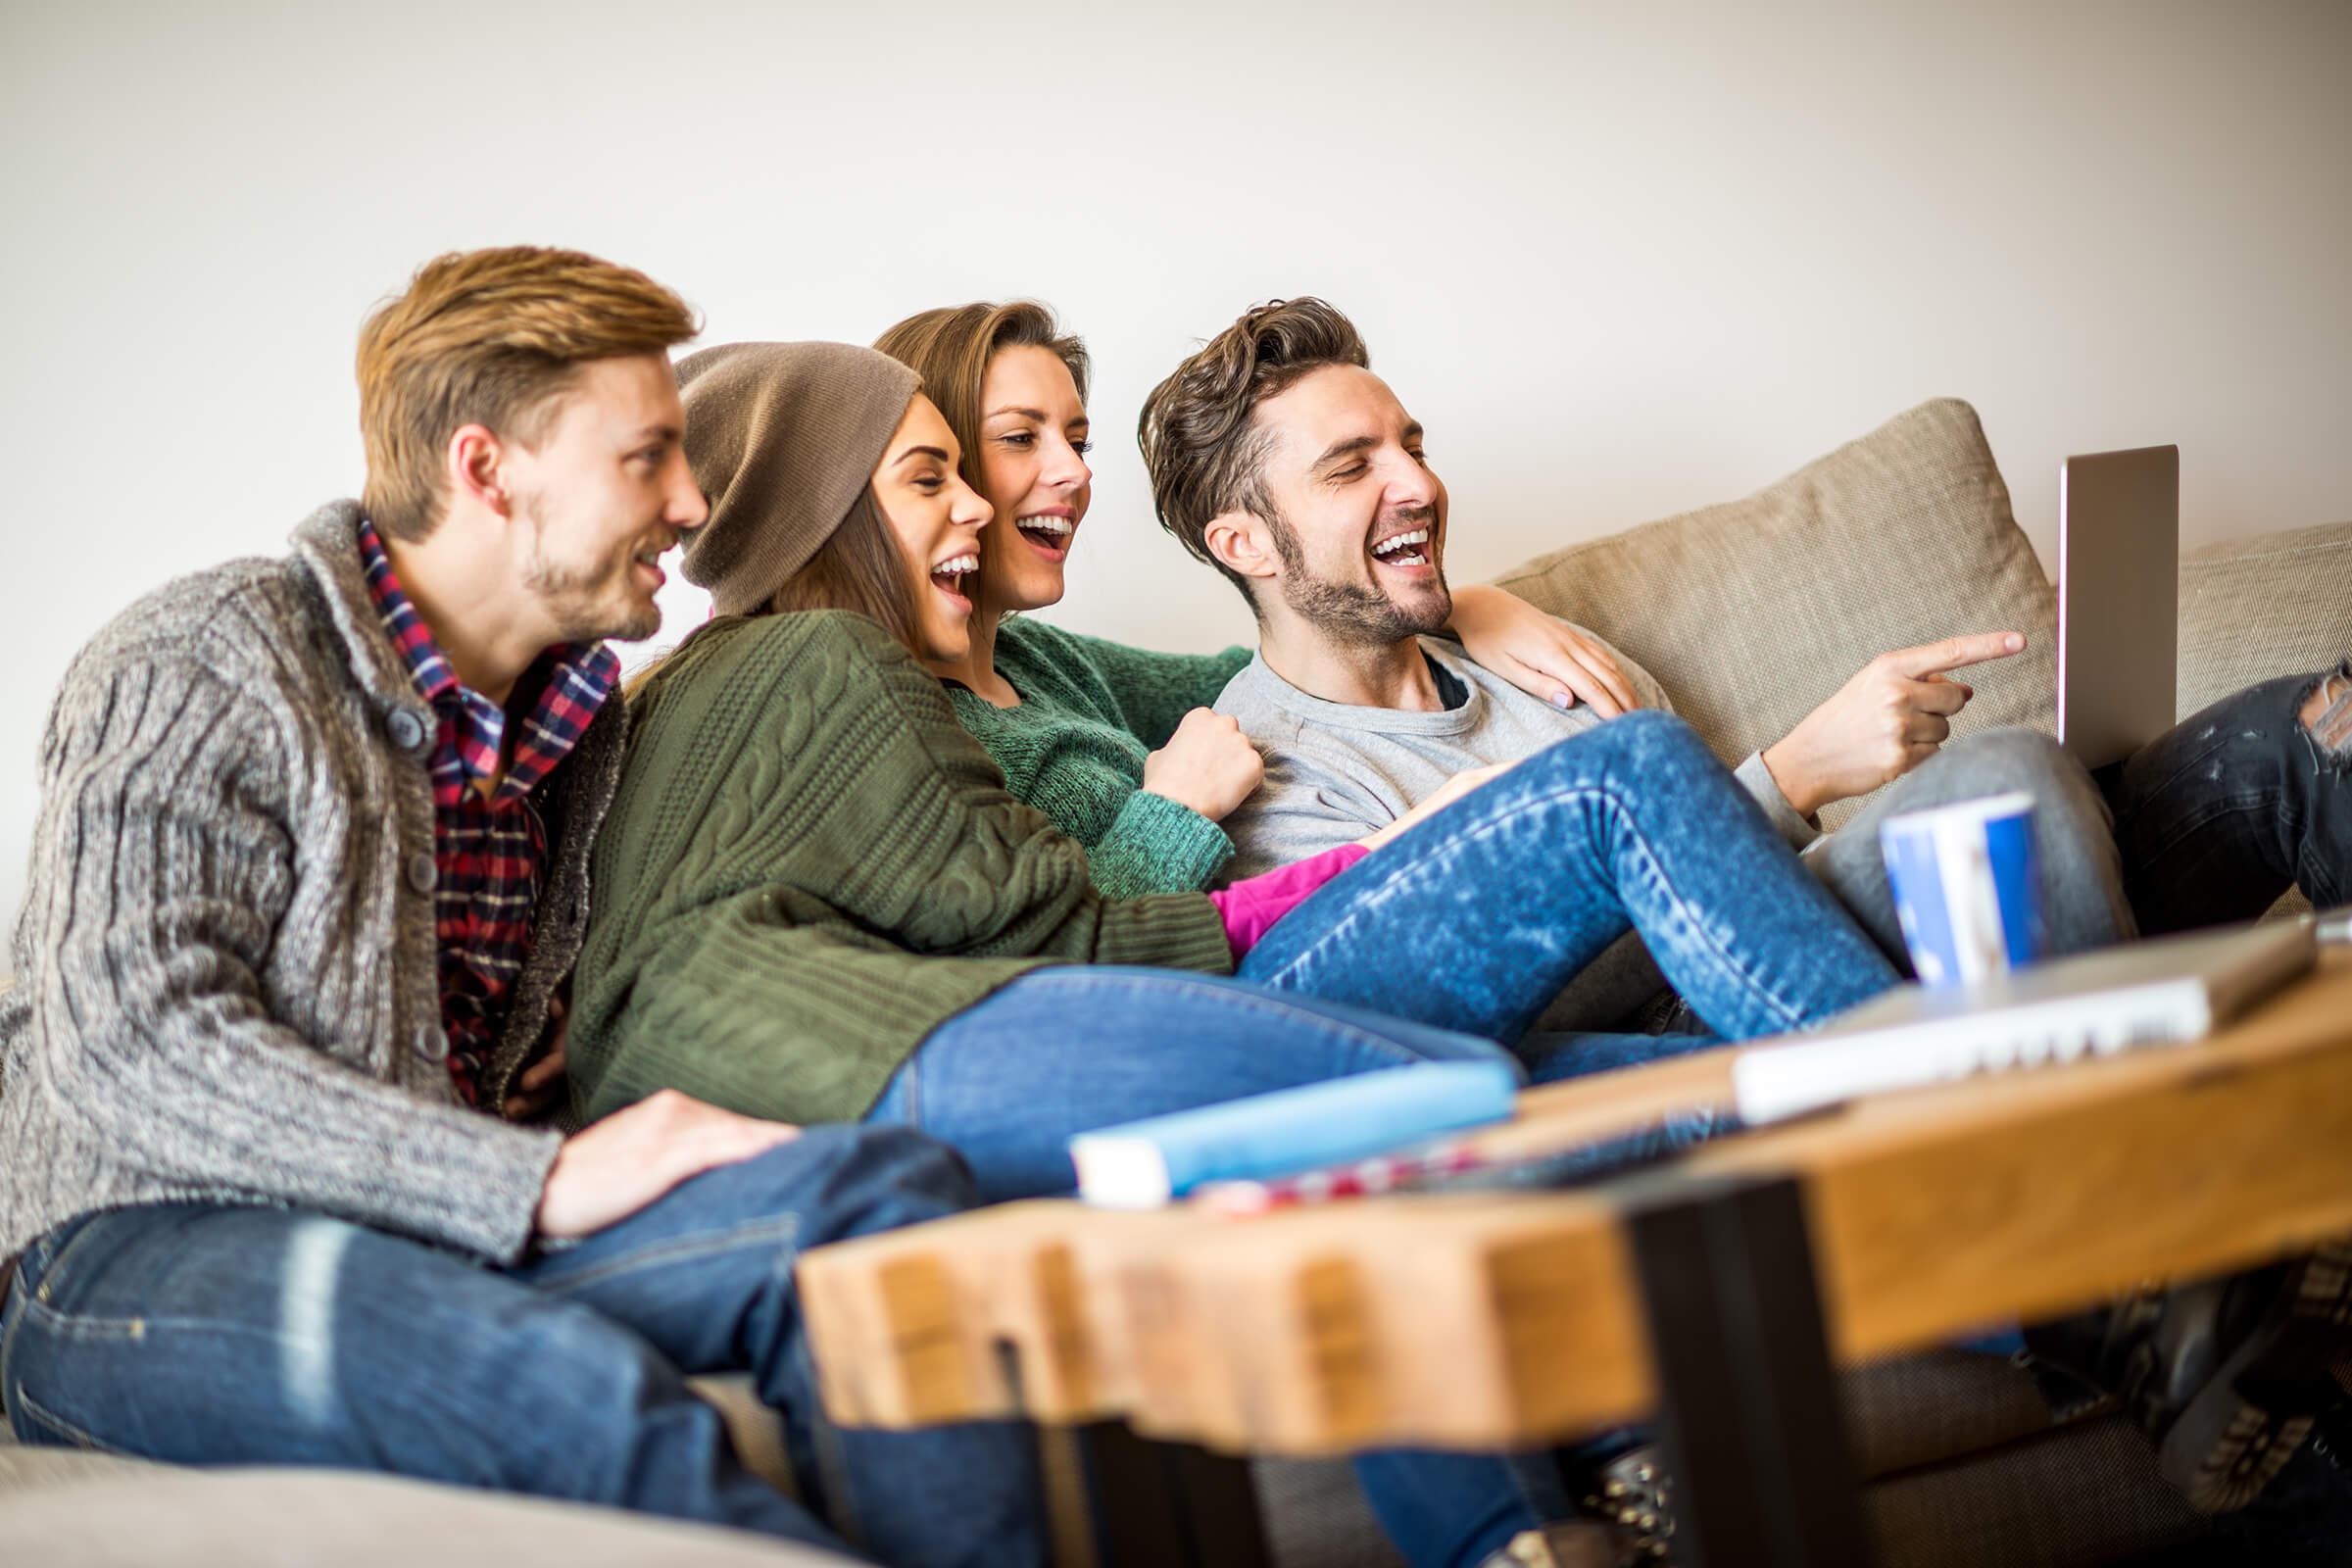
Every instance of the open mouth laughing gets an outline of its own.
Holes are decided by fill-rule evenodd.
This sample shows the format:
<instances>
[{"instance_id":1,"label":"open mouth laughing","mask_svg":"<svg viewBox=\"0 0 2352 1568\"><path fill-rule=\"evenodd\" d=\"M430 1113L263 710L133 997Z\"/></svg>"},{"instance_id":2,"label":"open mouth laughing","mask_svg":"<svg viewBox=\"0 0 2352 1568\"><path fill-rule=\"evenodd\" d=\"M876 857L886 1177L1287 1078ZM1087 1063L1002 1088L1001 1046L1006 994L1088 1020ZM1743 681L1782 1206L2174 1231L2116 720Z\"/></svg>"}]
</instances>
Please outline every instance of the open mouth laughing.
<instances>
[{"instance_id":1,"label":"open mouth laughing","mask_svg":"<svg viewBox=\"0 0 2352 1568\"><path fill-rule=\"evenodd\" d=\"M1042 555L1051 560L1059 561L1066 557L1076 524L1066 511L1049 511L1014 518L1014 526L1020 537Z\"/></svg>"},{"instance_id":2,"label":"open mouth laughing","mask_svg":"<svg viewBox=\"0 0 2352 1568\"><path fill-rule=\"evenodd\" d=\"M659 557L674 545L674 539L666 539L648 545L633 553L632 560L638 571L645 574L643 579L650 590L658 590L666 582L666 575L658 563Z\"/></svg>"},{"instance_id":3,"label":"open mouth laughing","mask_svg":"<svg viewBox=\"0 0 2352 1568\"><path fill-rule=\"evenodd\" d=\"M1430 524L1421 524L1390 535L1372 545L1369 553L1374 561L1383 565L1399 568L1424 567L1433 564L1433 553L1430 547L1433 531Z\"/></svg>"},{"instance_id":4,"label":"open mouth laughing","mask_svg":"<svg viewBox=\"0 0 2352 1568\"><path fill-rule=\"evenodd\" d=\"M968 578L979 569L978 553L968 549L933 566L930 576L932 586L949 600L958 613L968 614L972 608L971 600L964 591Z\"/></svg>"}]
</instances>

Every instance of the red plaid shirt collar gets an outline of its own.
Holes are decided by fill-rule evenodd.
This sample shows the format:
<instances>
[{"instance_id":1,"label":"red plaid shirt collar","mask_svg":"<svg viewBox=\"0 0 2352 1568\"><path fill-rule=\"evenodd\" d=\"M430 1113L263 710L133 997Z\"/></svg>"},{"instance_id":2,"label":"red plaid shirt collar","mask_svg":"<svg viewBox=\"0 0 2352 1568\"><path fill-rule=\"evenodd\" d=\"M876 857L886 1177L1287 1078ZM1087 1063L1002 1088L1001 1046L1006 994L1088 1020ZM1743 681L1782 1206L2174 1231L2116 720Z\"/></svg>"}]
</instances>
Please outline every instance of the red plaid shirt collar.
<instances>
[{"instance_id":1,"label":"red plaid shirt collar","mask_svg":"<svg viewBox=\"0 0 2352 1568\"><path fill-rule=\"evenodd\" d=\"M479 779L498 775L509 717L505 707L464 684L401 586L380 537L370 521L362 522L359 538L365 576L380 619L418 690L439 714L440 732L431 770L437 804L446 806ZM526 692L536 680L539 694L525 716L494 799L503 802L526 796L568 753L618 682L619 660L608 646L601 643L558 645L543 655L517 688Z\"/></svg>"}]
</instances>

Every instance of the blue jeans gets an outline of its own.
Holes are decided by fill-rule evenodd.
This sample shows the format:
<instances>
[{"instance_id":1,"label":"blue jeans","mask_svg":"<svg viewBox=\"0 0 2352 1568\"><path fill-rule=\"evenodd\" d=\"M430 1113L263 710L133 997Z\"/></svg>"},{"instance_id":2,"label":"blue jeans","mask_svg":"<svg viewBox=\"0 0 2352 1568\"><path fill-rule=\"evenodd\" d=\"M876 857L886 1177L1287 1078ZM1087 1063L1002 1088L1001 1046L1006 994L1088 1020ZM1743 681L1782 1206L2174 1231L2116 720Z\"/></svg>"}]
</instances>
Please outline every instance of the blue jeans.
<instances>
[{"instance_id":1,"label":"blue jeans","mask_svg":"<svg viewBox=\"0 0 2352 1568\"><path fill-rule=\"evenodd\" d=\"M904 1434L837 1431L821 1424L792 1276L802 1249L956 1212L974 1199L965 1169L942 1147L906 1131L820 1126L777 1150L691 1180L632 1217L576 1243L549 1247L505 1269L315 1213L185 1202L100 1211L58 1228L30 1246L0 1320L0 1390L21 1442L121 1452L176 1463L338 1466L638 1510L840 1548L846 1537L890 1565L1044 1563L1046 1550L1034 1447L1024 1427L993 1423ZM687 1391L686 1375L746 1369L785 1424L805 1507L742 1468L715 1409Z\"/></svg>"},{"instance_id":2,"label":"blue jeans","mask_svg":"<svg viewBox=\"0 0 2352 1568\"><path fill-rule=\"evenodd\" d=\"M1432 1060L1512 1060L1493 1041L1516 1044L1570 978L1630 928L1641 931L1666 976L1720 1037L1738 1039L1810 1026L1895 983L1889 961L1782 841L1757 807L1685 722L1641 711L1547 748L1352 867L1282 918L1242 963L1240 979L1106 966L1048 967L1020 978L934 1029L887 1085L867 1119L917 1125L964 1152L988 1200L1067 1191L1074 1178L1064 1147L1071 1134L1122 1121L1388 1066ZM1707 1037L1584 1036L1526 1039L1524 1053L1548 1080L1695 1048Z\"/></svg>"},{"instance_id":3,"label":"blue jeans","mask_svg":"<svg viewBox=\"0 0 2352 1568\"><path fill-rule=\"evenodd\" d=\"M1241 962L1240 975L1279 990L1334 999L1431 1025L1517 1043L1568 982L1628 930L1639 932L1666 979L1719 1037L1737 1040L1805 1028L1878 994L1898 979L1886 956L1783 841L1758 807L1686 722L1658 711L1638 711L1543 750L1364 859L1281 919Z\"/></svg>"},{"instance_id":4,"label":"blue jeans","mask_svg":"<svg viewBox=\"0 0 2352 1568\"><path fill-rule=\"evenodd\" d=\"M1566 981L1627 929L1642 930L1665 971L1714 1028L1739 1038L1812 1024L1893 984L1894 970L1773 831L1758 808L1683 722L1640 712L1544 751L1352 868L1280 921L1243 964L1243 980L1113 967L1047 968L1024 977L936 1028L893 1078L867 1119L917 1125L960 1149L991 1200L1069 1190L1068 1135L1133 1118L1416 1060L1513 1059L1492 1041L1517 1042ZM1521 1531L1563 1516L1569 1501L1549 1460L1387 1451L1359 1457L1358 1474L1392 1540L1414 1565L1474 1564ZM1706 1044L1690 1036L1546 1038L1534 1057L1558 1078ZM1677 1143L1704 1129L1669 1130Z\"/></svg>"},{"instance_id":5,"label":"blue jeans","mask_svg":"<svg viewBox=\"0 0 2352 1568\"><path fill-rule=\"evenodd\" d=\"M956 1147L969 1162L985 1201L1069 1192L1076 1178L1066 1148L1071 1135L1124 1121L1378 1069L1433 1061L1493 1061L1518 1068L1511 1055L1494 1043L1309 998L1283 995L1225 977L1171 970L1103 965L1044 968L1023 976L935 1029L889 1082L866 1121L914 1125Z\"/></svg>"},{"instance_id":6,"label":"blue jeans","mask_svg":"<svg viewBox=\"0 0 2352 1568\"><path fill-rule=\"evenodd\" d=\"M1517 1067L1510 1055L1494 1043L1204 974L1113 966L1045 968L1023 977L936 1029L891 1081L867 1121L917 1125L962 1150L990 1200L1069 1191L1075 1178L1065 1147L1070 1134L1120 1121L1349 1074L1427 1061L1490 1060ZM1403 1555L1418 1568L1468 1568L1523 1531L1559 1516L1570 1502L1547 1454L1505 1458L1384 1449L1358 1456L1355 1466L1367 1498Z\"/></svg>"}]
</instances>

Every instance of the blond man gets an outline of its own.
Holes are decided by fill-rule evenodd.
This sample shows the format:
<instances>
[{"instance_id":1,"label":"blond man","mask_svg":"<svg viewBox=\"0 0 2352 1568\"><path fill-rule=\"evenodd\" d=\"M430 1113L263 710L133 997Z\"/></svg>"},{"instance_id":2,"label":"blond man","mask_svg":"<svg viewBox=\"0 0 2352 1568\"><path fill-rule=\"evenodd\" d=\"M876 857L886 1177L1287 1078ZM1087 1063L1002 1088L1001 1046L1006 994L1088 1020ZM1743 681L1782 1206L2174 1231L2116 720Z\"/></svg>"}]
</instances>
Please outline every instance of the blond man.
<instances>
[{"instance_id":1,"label":"blond man","mask_svg":"<svg viewBox=\"0 0 2352 1568\"><path fill-rule=\"evenodd\" d=\"M326 505L296 529L289 558L238 562L174 582L128 608L75 659L45 734L30 887L0 1016L0 1396L21 1442L110 1449L177 1463L336 1465L615 1505L837 1546L851 1536L891 1564L1039 1561L1031 1462L1008 1428L843 1437L819 1480L810 1370L791 1280L798 1249L959 1209L973 1195L955 1155L906 1131L784 1127L662 1095L570 1139L531 1121L560 1058L561 997L586 923L588 853L617 783L626 717L607 638L652 634L662 555L708 512L688 469L668 350L697 331L686 305L643 274L572 252L516 247L439 258L367 322L357 358L368 471L363 500ZM807 1506L749 1474L686 1375L743 1369L785 1421Z\"/></svg>"}]
</instances>

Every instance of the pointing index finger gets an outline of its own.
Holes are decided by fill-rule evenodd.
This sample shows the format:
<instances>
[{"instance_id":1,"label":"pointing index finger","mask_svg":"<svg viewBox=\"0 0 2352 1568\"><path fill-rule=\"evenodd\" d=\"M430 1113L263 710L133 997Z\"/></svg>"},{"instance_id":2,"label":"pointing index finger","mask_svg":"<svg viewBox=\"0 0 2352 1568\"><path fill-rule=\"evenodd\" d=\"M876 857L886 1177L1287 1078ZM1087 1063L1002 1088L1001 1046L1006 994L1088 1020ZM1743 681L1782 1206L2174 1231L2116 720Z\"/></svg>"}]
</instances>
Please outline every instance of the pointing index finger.
<instances>
[{"instance_id":1,"label":"pointing index finger","mask_svg":"<svg viewBox=\"0 0 2352 1568\"><path fill-rule=\"evenodd\" d=\"M1946 670L2011 656L2024 650L2027 642L2023 634L2012 631L1965 635L1892 653L1888 657L1897 672L1916 679Z\"/></svg>"}]
</instances>

